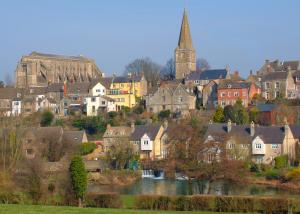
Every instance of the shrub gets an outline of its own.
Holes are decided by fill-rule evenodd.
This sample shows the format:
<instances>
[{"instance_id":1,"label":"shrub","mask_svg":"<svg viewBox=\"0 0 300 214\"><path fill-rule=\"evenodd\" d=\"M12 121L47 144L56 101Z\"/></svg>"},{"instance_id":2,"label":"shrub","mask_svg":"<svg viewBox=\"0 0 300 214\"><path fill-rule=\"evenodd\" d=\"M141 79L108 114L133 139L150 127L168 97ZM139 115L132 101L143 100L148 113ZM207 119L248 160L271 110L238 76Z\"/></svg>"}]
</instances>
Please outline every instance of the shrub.
<instances>
[{"instance_id":1,"label":"shrub","mask_svg":"<svg viewBox=\"0 0 300 214\"><path fill-rule=\"evenodd\" d=\"M154 195L156 196L137 196L136 200L136 204L135 204L138 209L142 209L159 210L170 210L172 207L172 202L171 197L167 196L158 196Z\"/></svg>"},{"instance_id":2,"label":"shrub","mask_svg":"<svg viewBox=\"0 0 300 214\"><path fill-rule=\"evenodd\" d=\"M296 167L298 168L295 168L291 170L287 173L287 178L294 181L300 181L300 167Z\"/></svg>"},{"instance_id":3,"label":"shrub","mask_svg":"<svg viewBox=\"0 0 300 214\"><path fill-rule=\"evenodd\" d=\"M86 206L89 207L93 207L110 208L121 208L122 206L122 202L119 194L115 193L107 193L103 194L88 194L86 198Z\"/></svg>"},{"instance_id":4,"label":"shrub","mask_svg":"<svg viewBox=\"0 0 300 214\"><path fill-rule=\"evenodd\" d=\"M207 210L212 210L211 205L213 202L214 197L212 196L200 195L196 195L198 196L182 196L175 199L173 203L175 204L173 206L176 210L185 211L200 210L204 210L209 211Z\"/></svg>"},{"instance_id":5,"label":"shrub","mask_svg":"<svg viewBox=\"0 0 300 214\"><path fill-rule=\"evenodd\" d=\"M170 110L162 110L164 111L160 111L158 114L159 119L162 119L160 120L165 119L169 118L171 113Z\"/></svg>"},{"instance_id":6,"label":"shrub","mask_svg":"<svg viewBox=\"0 0 300 214\"><path fill-rule=\"evenodd\" d=\"M270 169L266 171L265 175L266 179L271 180L278 180L280 177L280 172L278 170L274 169Z\"/></svg>"},{"instance_id":7,"label":"shrub","mask_svg":"<svg viewBox=\"0 0 300 214\"><path fill-rule=\"evenodd\" d=\"M295 201L291 199L283 198L260 198L259 201L259 207L260 211L263 211L263 213L268 214L287 213L292 213L293 210L295 210Z\"/></svg>"},{"instance_id":8,"label":"shrub","mask_svg":"<svg viewBox=\"0 0 300 214\"><path fill-rule=\"evenodd\" d=\"M258 164L254 163L251 163L250 167L250 171L253 172L257 173L261 171L260 170Z\"/></svg>"},{"instance_id":9,"label":"shrub","mask_svg":"<svg viewBox=\"0 0 300 214\"><path fill-rule=\"evenodd\" d=\"M82 155L86 155L92 153L97 147L97 145L95 143L91 142L88 142L80 144L80 154Z\"/></svg>"},{"instance_id":10,"label":"shrub","mask_svg":"<svg viewBox=\"0 0 300 214\"><path fill-rule=\"evenodd\" d=\"M221 212L253 212L254 210L254 198L250 197L246 197L228 196L217 196L215 199L215 210Z\"/></svg>"},{"instance_id":11,"label":"shrub","mask_svg":"<svg viewBox=\"0 0 300 214\"><path fill-rule=\"evenodd\" d=\"M283 156L278 156L274 159L275 161L275 168L277 169L281 169L286 167L288 162L288 159L286 155L281 155Z\"/></svg>"},{"instance_id":12,"label":"shrub","mask_svg":"<svg viewBox=\"0 0 300 214\"><path fill-rule=\"evenodd\" d=\"M110 118L114 118L119 114L115 111L110 111L112 112L108 112L109 119Z\"/></svg>"},{"instance_id":13,"label":"shrub","mask_svg":"<svg viewBox=\"0 0 300 214\"><path fill-rule=\"evenodd\" d=\"M42 114L41 118L41 122L40 123L42 127L50 126L54 118L54 116L52 112L50 111L44 111Z\"/></svg>"},{"instance_id":14,"label":"shrub","mask_svg":"<svg viewBox=\"0 0 300 214\"><path fill-rule=\"evenodd\" d=\"M133 111L134 113L138 114L142 114L145 110L143 106L138 106L134 108Z\"/></svg>"}]
</instances>

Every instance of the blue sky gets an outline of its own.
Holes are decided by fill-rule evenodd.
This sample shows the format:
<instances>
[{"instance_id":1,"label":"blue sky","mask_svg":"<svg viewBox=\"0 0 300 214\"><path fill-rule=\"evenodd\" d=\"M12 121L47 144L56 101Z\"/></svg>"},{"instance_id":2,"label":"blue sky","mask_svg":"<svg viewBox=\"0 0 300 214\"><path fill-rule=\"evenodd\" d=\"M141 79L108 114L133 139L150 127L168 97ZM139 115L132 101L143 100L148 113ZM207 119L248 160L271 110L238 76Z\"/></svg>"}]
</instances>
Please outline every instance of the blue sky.
<instances>
[{"instance_id":1,"label":"blue sky","mask_svg":"<svg viewBox=\"0 0 300 214\"><path fill-rule=\"evenodd\" d=\"M158 63L163 64L172 56L178 39L183 9L187 7L194 46L197 52L197 57L207 59L213 68L221 68L229 65L232 70L239 70L243 76L248 75L250 69L257 70L263 63L265 59L277 59L287 60L300 59L300 37L299 18L300 1L296 0L228 0L224 1L216 0L122 0L30 0L3 0L0 4L0 79L4 79L5 73L14 73L16 65L21 56L34 51L49 53L72 55L82 54L94 59L107 76L113 73L119 74L123 73L125 65L139 57L149 57Z\"/></svg>"}]
</instances>

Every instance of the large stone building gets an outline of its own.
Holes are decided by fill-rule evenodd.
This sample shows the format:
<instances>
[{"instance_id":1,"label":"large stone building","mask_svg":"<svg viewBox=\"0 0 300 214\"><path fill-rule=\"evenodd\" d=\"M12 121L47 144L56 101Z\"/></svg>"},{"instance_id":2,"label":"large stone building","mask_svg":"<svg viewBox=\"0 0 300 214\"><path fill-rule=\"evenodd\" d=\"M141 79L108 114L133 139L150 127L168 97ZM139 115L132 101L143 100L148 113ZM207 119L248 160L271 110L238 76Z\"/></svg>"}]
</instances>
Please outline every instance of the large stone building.
<instances>
[{"instance_id":1,"label":"large stone building","mask_svg":"<svg viewBox=\"0 0 300 214\"><path fill-rule=\"evenodd\" d=\"M21 88L31 87L36 86L46 86L53 83L63 83L64 81L71 82L89 82L93 79L98 78L103 76L103 74L97 66L94 61L88 58L81 56L65 56L33 52L27 56L23 56L17 66L16 73L16 87Z\"/></svg>"},{"instance_id":2,"label":"large stone building","mask_svg":"<svg viewBox=\"0 0 300 214\"><path fill-rule=\"evenodd\" d=\"M182 79L192 71L196 71L196 55L194 47L193 49L192 39L189 26L187 13L188 12L184 11L183 17L180 34L177 48L175 50L175 61L176 79Z\"/></svg>"}]
</instances>

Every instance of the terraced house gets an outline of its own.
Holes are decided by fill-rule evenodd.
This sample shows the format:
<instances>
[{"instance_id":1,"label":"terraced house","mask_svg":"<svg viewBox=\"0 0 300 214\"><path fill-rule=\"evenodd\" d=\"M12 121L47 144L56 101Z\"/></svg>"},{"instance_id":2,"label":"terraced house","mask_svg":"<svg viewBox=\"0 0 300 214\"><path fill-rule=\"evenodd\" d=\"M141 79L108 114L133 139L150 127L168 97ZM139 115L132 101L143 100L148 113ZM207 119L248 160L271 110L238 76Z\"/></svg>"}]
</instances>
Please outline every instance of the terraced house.
<instances>
[{"instance_id":1,"label":"terraced house","mask_svg":"<svg viewBox=\"0 0 300 214\"><path fill-rule=\"evenodd\" d=\"M228 124L209 124L206 135L206 141L217 141L220 143L225 144L223 148L227 149L228 158L239 159L251 159L257 163L272 164L275 157L282 155L287 155L291 163L296 158L296 146L299 142L299 135L300 125L292 125L286 124L282 126L259 126L254 124L253 122L249 125L236 125L228 121ZM207 159L218 158L216 157L211 157Z\"/></svg>"}]
</instances>

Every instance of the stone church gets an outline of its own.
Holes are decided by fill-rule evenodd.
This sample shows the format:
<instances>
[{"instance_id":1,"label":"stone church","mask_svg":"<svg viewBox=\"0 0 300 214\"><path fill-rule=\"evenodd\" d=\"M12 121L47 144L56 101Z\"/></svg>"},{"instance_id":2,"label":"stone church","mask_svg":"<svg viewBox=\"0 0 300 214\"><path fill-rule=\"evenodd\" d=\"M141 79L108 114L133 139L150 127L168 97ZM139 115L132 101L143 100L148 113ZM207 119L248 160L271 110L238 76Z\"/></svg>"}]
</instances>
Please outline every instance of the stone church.
<instances>
[{"instance_id":1,"label":"stone church","mask_svg":"<svg viewBox=\"0 0 300 214\"><path fill-rule=\"evenodd\" d=\"M175 61L176 79L182 79L192 71L196 71L196 55L195 50L193 47L191 35L189 25L188 18L186 10L184 10L183 18L182 21L180 34L179 38L178 45L175 50Z\"/></svg>"},{"instance_id":2,"label":"stone church","mask_svg":"<svg viewBox=\"0 0 300 214\"><path fill-rule=\"evenodd\" d=\"M60 55L46 54L34 52L30 54L22 57L16 68L16 88L37 87L41 87L46 86L53 83L63 83L64 81L71 82L89 82L95 79L99 78L103 76L103 74L92 59L87 58L82 56L64 56Z\"/></svg>"}]
</instances>

